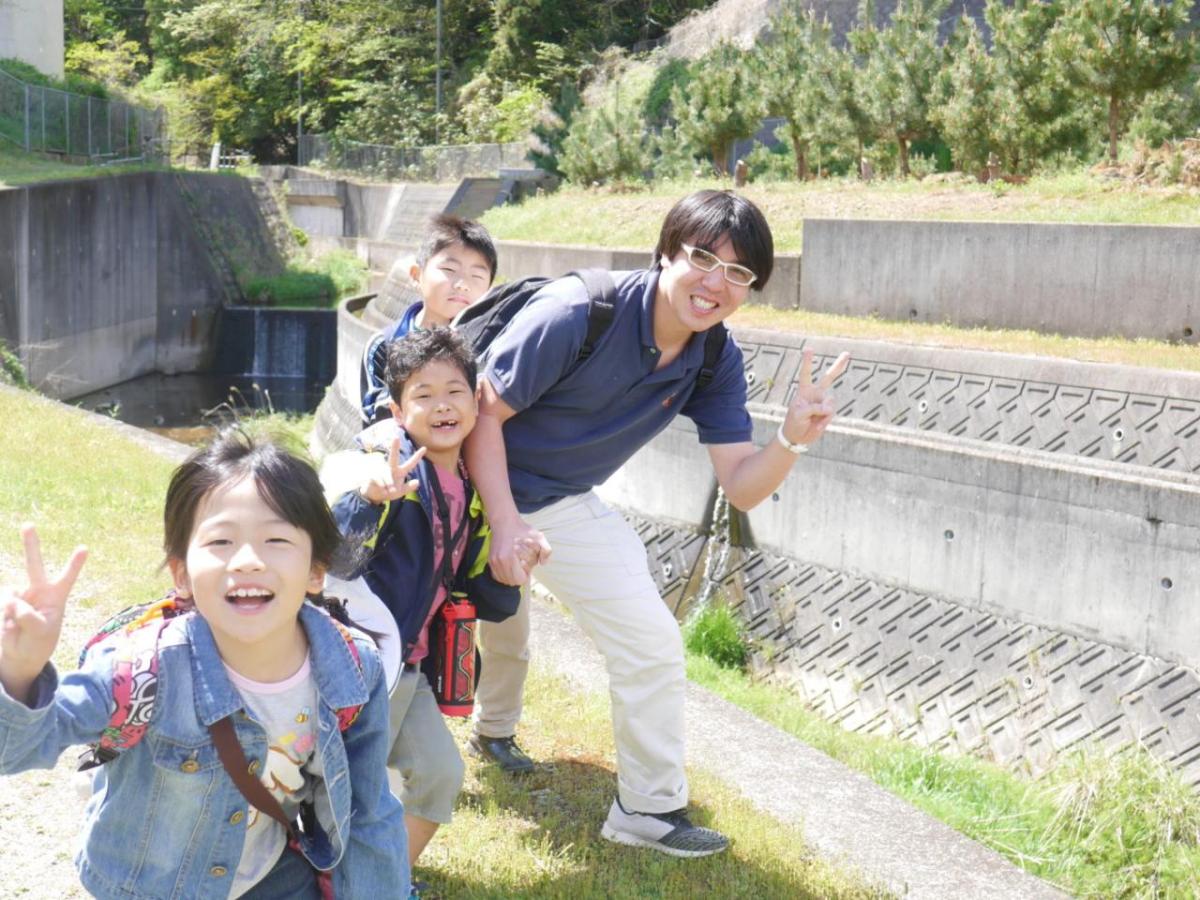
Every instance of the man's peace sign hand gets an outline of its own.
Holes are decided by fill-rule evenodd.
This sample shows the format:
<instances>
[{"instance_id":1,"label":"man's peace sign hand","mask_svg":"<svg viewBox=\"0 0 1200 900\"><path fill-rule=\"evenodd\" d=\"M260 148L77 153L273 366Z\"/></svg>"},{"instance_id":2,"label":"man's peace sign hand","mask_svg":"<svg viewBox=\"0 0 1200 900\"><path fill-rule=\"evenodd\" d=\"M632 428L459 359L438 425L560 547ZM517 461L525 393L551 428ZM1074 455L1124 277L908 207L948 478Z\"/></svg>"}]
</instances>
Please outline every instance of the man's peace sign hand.
<instances>
[{"instance_id":1,"label":"man's peace sign hand","mask_svg":"<svg viewBox=\"0 0 1200 900\"><path fill-rule=\"evenodd\" d=\"M420 482L416 479L410 479L409 475L416 469L421 460L425 456L426 448L420 447L406 461L400 462L400 436L393 438L389 451L386 469L372 476L360 490L360 494L372 504L380 504L398 499L417 489Z\"/></svg>"},{"instance_id":2,"label":"man's peace sign hand","mask_svg":"<svg viewBox=\"0 0 1200 900\"><path fill-rule=\"evenodd\" d=\"M826 372L814 384L812 373L813 350L805 348L793 398L789 404L782 428L785 437L792 443L808 445L819 439L835 414L835 406L828 392L832 385L846 370L850 361L850 353L841 353Z\"/></svg>"},{"instance_id":3,"label":"man's peace sign hand","mask_svg":"<svg viewBox=\"0 0 1200 900\"><path fill-rule=\"evenodd\" d=\"M83 547L76 548L63 570L52 581L47 577L36 530L31 524L21 528L28 584L23 591L8 590L0 602L0 682L11 696L24 702L32 684L53 653L61 632L66 601L87 556L87 552Z\"/></svg>"}]
</instances>

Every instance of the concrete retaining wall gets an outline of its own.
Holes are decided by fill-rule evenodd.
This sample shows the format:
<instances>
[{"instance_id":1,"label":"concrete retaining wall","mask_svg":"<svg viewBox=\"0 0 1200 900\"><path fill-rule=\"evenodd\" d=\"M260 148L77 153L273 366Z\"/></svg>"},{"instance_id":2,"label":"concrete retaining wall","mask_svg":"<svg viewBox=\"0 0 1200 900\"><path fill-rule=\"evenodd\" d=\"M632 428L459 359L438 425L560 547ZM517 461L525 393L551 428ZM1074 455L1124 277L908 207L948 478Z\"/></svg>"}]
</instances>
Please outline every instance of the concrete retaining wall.
<instances>
[{"instance_id":1,"label":"concrete retaining wall","mask_svg":"<svg viewBox=\"0 0 1200 900\"><path fill-rule=\"evenodd\" d=\"M0 191L0 335L17 348L34 385L54 397L69 398L154 371L171 373L205 368L211 357L213 326L226 289L197 220L226 236L232 260L250 255L267 267L277 262L266 243L249 245L241 238L267 233L250 182L239 178L168 173L140 173L96 179L50 183Z\"/></svg>"},{"instance_id":2,"label":"concrete retaining wall","mask_svg":"<svg viewBox=\"0 0 1200 900\"><path fill-rule=\"evenodd\" d=\"M497 242L500 276L508 280L534 275L556 276L581 268L606 268L616 270L626 270L644 268L651 264L652 248L641 250L630 248L603 248L575 245L552 245L529 242L501 240ZM798 307L801 261L798 254L776 254L773 274L765 289L761 292L750 291L749 301L784 309Z\"/></svg>"},{"instance_id":3,"label":"concrete retaining wall","mask_svg":"<svg viewBox=\"0 0 1200 900\"><path fill-rule=\"evenodd\" d=\"M1114 335L1192 341L1200 334L1200 303L1195 290L1200 281L1200 228L1184 227L957 222L916 222L810 219L804 225L805 267L801 284L802 305L807 309L831 313L1001 328L1015 328L1084 336Z\"/></svg>"},{"instance_id":4,"label":"concrete retaining wall","mask_svg":"<svg viewBox=\"0 0 1200 900\"><path fill-rule=\"evenodd\" d=\"M0 6L0 58L15 58L31 64L44 73L61 79L64 74L64 19L63 0L5 0Z\"/></svg>"}]
</instances>

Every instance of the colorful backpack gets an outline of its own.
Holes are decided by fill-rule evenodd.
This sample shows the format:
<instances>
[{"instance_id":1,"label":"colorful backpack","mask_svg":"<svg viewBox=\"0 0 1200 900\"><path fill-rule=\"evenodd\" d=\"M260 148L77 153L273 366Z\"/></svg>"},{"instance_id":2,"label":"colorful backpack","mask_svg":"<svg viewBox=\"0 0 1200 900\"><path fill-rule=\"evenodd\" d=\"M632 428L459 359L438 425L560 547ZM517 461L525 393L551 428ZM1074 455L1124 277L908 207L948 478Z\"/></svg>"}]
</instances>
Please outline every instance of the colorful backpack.
<instances>
[{"instance_id":1,"label":"colorful backpack","mask_svg":"<svg viewBox=\"0 0 1200 900\"><path fill-rule=\"evenodd\" d=\"M89 651L97 645L112 640L121 640L121 645L116 651L113 678L113 703L109 722L98 741L82 755L78 769L84 771L109 762L138 743L144 736L152 715L156 694L161 634L173 618L192 611L191 602L180 598L172 591L161 600L135 605L113 615L87 642L80 653L79 666L83 665ZM349 630L331 614L331 620L344 639L361 674L362 664L358 649ZM339 730L345 732L359 716L362 705L336 709Z\"/></svg>"}]
</instances>

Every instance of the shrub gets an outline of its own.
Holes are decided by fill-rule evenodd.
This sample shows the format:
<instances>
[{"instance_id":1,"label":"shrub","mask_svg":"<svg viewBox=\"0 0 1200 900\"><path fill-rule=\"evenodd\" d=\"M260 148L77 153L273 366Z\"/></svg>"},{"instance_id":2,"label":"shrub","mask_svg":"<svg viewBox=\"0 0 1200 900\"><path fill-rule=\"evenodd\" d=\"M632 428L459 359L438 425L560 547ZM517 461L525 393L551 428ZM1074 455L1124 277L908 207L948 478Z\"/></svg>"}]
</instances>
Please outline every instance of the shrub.
<instances>
[{"instance_id":1,"label":"shrub","mask_svg":"<svg viewBox=\"0 0 1200 900\"><path fill-rule=\"evenodd\" d=\"M722 603L710 603L697 610L688 620L683 630L685 646L691 652L706 657L721 666L734 669L744 669L749 653L748 642L741 623L730 608Z\"/></svg>"}]
</instances>

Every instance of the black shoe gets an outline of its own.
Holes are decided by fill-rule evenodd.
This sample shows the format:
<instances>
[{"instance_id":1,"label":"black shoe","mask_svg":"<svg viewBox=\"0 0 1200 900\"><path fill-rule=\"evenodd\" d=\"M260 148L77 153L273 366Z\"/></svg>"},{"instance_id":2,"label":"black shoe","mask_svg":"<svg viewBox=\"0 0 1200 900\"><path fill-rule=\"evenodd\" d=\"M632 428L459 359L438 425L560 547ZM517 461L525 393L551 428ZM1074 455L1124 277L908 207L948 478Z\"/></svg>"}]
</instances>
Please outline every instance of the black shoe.
<instances>
[{"instance_id":1,"label":"black shoe","mask_svg":"<svg viewBox=\"0 0 1200 900\"><path fill-rule=\"evenodd\" d=\"M469 740L469 748L476 756L495 763L507 774L522 775L532 773L534 769L534 763L516 743L514 736L495 738L473 734Z\"/></svg>"}]
</instances>

